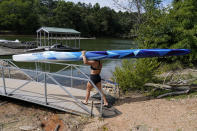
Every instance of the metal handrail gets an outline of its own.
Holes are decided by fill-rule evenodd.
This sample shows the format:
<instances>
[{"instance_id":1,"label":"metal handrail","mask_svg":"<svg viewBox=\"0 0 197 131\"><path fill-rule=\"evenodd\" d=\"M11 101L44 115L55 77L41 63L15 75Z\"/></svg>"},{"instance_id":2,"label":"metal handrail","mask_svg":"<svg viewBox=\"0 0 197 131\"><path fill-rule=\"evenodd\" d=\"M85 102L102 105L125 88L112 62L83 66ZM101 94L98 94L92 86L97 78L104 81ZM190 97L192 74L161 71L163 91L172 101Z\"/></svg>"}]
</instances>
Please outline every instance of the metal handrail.
<instances>
[{"instance_id":1,"label":"metal handrail","mask_svg":"<svg viewBox=\"0 0 197 131\"><path fill-rule=\"evenodd\" d=\"M58 64L66 65L68 67L65 67L58 71L54 73L47 72L41 71L36 70L36 73L39 73L39 76L43 74L44 74L45 96L45 103L47 106L47 87L46 76L48 77L54 82L61 88L70 96L86 111L89 113L91 113L86 106L85 106L76 98L69 92L57 81L53 78L53 76L57 76L61 77L74 79L86 81L90 82L95 89L96 87L96 91L97 90L101 97L101 101L100 114L102 116L103 95L102 93L92 81L84 72L79 69L80 65L68 64L61 63L57 63ZM5 67L1 65L0 64L0 68L2 68L2 77L4 85L4 94L6 95L10 95L14 93L16 91L20 89L26 85L33 81L35 81L32 77L25 73L25 71L35 72L34 70L26 69L22 69L17 66L10 60L9 59L5 59L5 61L9 61L10 63L14 64L14 66L9 67ZM4 73L4 69L14 69L22 71L25 74L29 77L30 77L32 81L29 81L18 87L14 90L8 94L7 94L6 90L5 79ZM84 78L66 75L56 74L59 72L64 70L69 67L71 67L71 71L72 69L73 68L77 70L82 74L86 77ZM43 62L45 63L56 64L56 63L48 62ZM86 67L88 66L84 66L82 67Z\"/></svg>"},{"instance_id":2,"label":"metal handrail","mask_svg":"<svg viewBox=\"0 0 197 131\"><path fill-rule=\"evenodd\" d=\"M32 80L35 81L33 78L26 73L21 70L21 68L20 68L15 64L13 63L11 59L1 59L2 61L6 61L10 63L11 63L11 65L18 69L20 71L21 71L28 77ZM0 66L1 66L1 65L0 64ZM10 74L9 73L9 75L10 75Z\"/></svg>"},{"instance_id":3,"label":"metal handrail","mask_svg":"<svg viewBox=\"0 0 197 131\"><path fill-rule=\"evenodd\" d=\"M87 107L86 107L77 99L68 91L58 82L51 76L48 74L46 75L51 78L58 86L59 84L59 88L60 87L70 96L84 109L89 113L91 113Z\"/></svg>"},{"instance_id":4,"label":"metal handrail","mask_svg":"<svg viewBox=\"0 0 197 131\"><path fill-rule=\"evenodd\" d=\"M61 69L54 73L58 73L61 72L70 67L71 66L67 66ZM45 81L44 80L44 79L40 81L41 82ZM40 73L37 77L41 76Z\"/></svg>"}]
</instances>

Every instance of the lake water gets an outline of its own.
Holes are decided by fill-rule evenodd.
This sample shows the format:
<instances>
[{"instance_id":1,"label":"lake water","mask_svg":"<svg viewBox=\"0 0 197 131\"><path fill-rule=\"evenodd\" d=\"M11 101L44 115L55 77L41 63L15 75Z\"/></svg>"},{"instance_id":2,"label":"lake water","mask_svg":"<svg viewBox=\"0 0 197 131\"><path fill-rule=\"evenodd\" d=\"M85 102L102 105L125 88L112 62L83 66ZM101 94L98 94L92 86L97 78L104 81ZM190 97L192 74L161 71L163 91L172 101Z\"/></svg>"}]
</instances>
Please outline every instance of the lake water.
<instances>
[{"instance_id":1,"label":"lake water","mask_svg":"<svg viewBox=\"0 0 197 131\"><path fill-rule=\"evenodd\" d=\"M99 38L95 39L81 40L81 49L88 51L95 51L114 50L118 50L135 48L137 47L133 40L124 39L108 38ZM112 72L116 66L120 66L122 60L120 59L116 59L118 60L103 60L103 67L102 72L101 74L104 79L108 79L112 76ZM30 41L35 40L35 37L31 36L0 36L0 39L4 39L13 40L18 39L21 41ZM32 63L18 63L18 67L19 66L23 68L32 68L32 64L33 66L36 64ZM66 63L73 64L77 64L82 65L84 64L80 61L81 62L68 62ZM47 66L40 66L39 70L45 70L44 68ZM58 71L58 67L54 67L53 69L54 73L57 69ZM6 58L12 58L10 57L12 56L8 57Z\"/></svg>"}]
</instances>

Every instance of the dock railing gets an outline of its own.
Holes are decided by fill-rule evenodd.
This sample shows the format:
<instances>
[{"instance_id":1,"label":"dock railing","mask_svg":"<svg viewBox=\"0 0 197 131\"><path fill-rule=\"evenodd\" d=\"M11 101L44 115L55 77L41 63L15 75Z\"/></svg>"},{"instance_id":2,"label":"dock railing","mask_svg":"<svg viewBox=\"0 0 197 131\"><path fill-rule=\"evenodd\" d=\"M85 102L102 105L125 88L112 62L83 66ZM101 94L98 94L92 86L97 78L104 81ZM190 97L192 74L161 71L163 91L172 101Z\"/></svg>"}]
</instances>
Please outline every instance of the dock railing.
<instances>
[{"instance_id":1,"label":"dock railing","mask_svg":"<svg viewBox=\"0 0 197 131\"><path fill-rule=\"evenodd\" d=\"M66 87L71 87L72 89L74 85L73 81L76 80L88 82L90 82L95 89L96 89L100 96L101 97L100 102L100 116L102 116L103 110L103 95L101 92L88 76L88 75L80 68L85 66L63 63L45 62L42 62L43 63L52 65L53 64L62 66L59 70L54 72L50 72L50 68L49 66L49 71L43 71L39 70L38 64L41 63L41 62L35 62L35 68L31 69L27 69L21 68L13 61L9 59L1 59L0 70L1 68L1 74L3 85L3 92L0 92L2 94L5 96L11 97L15 92L21 89L28 84L32 82L38 82L43 83L44 92L44 96L45 102L43 103L38 103L35 101L31 101L31 102L54 108L53 106L48 103L48 96L47 92L48 88L47 85L49 84L49 80L54 83L60 88L71 98L84 110L88 113L92 115L92 111L89 109L83 104L82 104L80 100L75 97L72 93L68 91ZM14 89L10 91L7 90L7 86L6 79L8 78L12 78L12 71L17 71L21 73L26 76L27 81L21 85ZM70 80L71 81L67 83L67 85L69 84L71 86L66 86L57 80L55 77L60 77L66 80ZM81 74L77 76L73 75L74 71L76 71ZM67 74L62 74L66 69ZM55 107L57 109L62 110L61 108ZM18 77L14 78L17 79L17 78Z\"/></svg>"}]
</instances>

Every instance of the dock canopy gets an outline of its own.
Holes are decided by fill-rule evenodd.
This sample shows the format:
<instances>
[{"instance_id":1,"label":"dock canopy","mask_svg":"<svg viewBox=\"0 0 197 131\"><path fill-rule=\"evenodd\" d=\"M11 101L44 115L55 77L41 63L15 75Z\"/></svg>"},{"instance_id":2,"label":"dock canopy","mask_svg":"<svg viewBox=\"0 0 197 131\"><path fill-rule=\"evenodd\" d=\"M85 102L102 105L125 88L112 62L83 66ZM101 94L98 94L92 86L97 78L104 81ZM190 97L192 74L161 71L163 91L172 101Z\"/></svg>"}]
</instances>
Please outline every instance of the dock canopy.
<instances>
[{"instance_id":1,"label":"dock canopy","mask_svg":"<svg viewBox=\"0 0 197 131\"><path fill-rule=\"evenodd\" d=\"M79 34L81 33L73 29L68 28L64 28L50 27L42 27L38 29L37 32L37 33L43 31L47 33L64 34Z\"/></svg>"},{"instance_id":2,"label":"dock canopy","mask_svg":"<svg viewBox=\"0 0 197 131\"><path fill-rule=\"evenodd\" d=\"M60 44L68 46L66 47L75 48L80 48L80 32L73 29L67 28L50 27L41 27L36 31L37 33L37 46L40 47L49 47L55 44Z\"/></svg>"}]
</instances>

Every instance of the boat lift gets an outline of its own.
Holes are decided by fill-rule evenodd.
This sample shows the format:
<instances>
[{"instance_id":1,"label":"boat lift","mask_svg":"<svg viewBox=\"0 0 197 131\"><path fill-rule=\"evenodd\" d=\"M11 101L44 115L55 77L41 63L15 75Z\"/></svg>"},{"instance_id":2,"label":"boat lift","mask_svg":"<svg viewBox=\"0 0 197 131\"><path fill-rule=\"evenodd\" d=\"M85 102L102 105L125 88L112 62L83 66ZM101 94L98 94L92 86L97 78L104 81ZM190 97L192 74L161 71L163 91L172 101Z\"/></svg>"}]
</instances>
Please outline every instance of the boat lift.
<instances>
[{"instance_id":1,"label":"boat lift","mask_svg":"<svg viewBox=\"0 0 197 131\"><path fill-rule=\"evenodd\" d=\"M43 62L43 63L52 65L55 64L55 66L60 65L63 67L56 72L39 71L38 67L38 63L35 63L35 69L25 69L19 68L15 62L9 59L4 59L0 60L1 64L0 65L1 74L0 87L0 95L21 100L56 109L74 114L82 115L81 114L96 116L102 116L103 112L103 100L102 93L98 89L94 83L90 80L89 76L84 73L82 68L86 68L88 66L82 66L73 64L59 63L47 62ZM81 101L85 98L86 90L78 88L81 86L75 86L76 81L80 81L84 83L90 82L94 88L93 94L99 93L101 100L95 100L94 103L86 105L82 104ZM65 79L65 81L71 81L67 84L63 84L57 79L59 78ZM21 76L25 76L25 79L18 79L13 73L17 73ZM64 72L66 69L67 73L65 75ZM76 72L81 75L75 75Z\"/></svg>"},{"instance_id":2,"label":"boat lift","mask_svg":"<svg viewBox=\"0 0 197 131\"><path fill-rule=\"evenodd\" d=\"M70 48L79 49L80 49L80 35L81 33L73 29L65 28L49 27L41 27L36 31L37 33L37 46L41 48L42 47L49 47L55 44L61 44L66 46Z\"/></svg>"}]
</instances>

